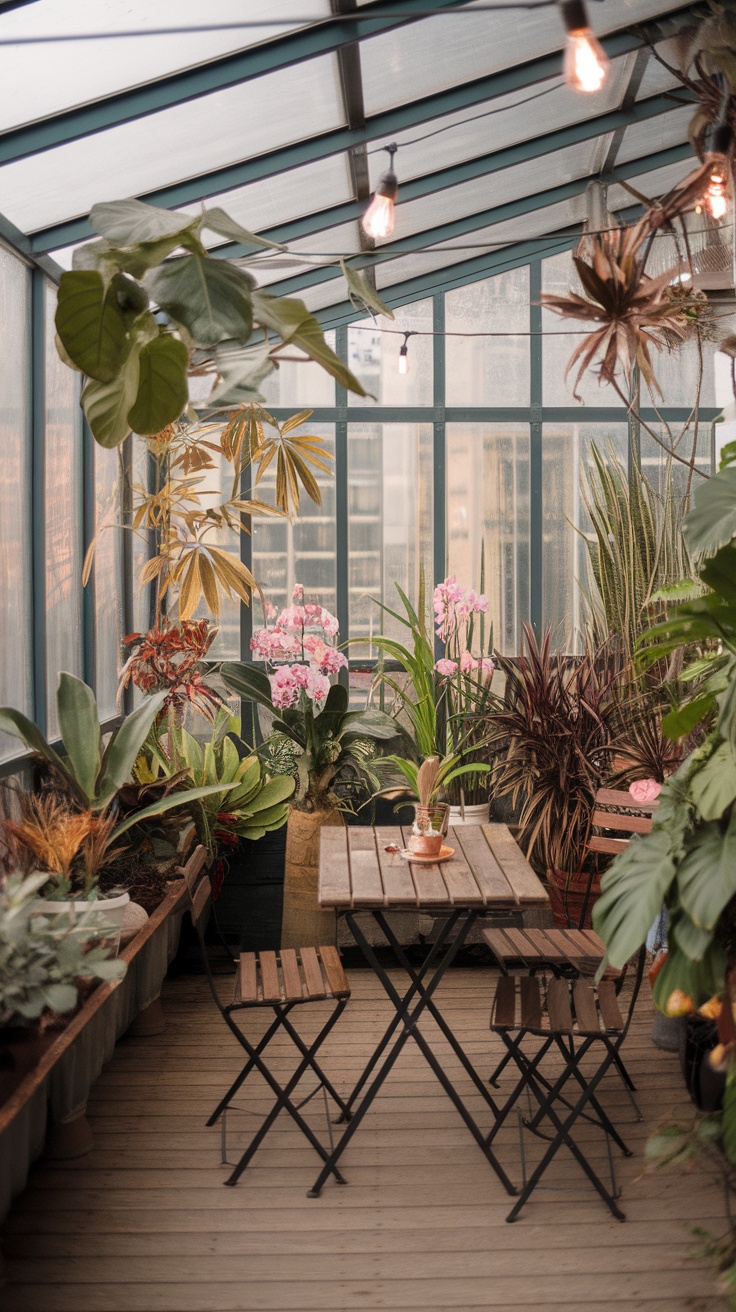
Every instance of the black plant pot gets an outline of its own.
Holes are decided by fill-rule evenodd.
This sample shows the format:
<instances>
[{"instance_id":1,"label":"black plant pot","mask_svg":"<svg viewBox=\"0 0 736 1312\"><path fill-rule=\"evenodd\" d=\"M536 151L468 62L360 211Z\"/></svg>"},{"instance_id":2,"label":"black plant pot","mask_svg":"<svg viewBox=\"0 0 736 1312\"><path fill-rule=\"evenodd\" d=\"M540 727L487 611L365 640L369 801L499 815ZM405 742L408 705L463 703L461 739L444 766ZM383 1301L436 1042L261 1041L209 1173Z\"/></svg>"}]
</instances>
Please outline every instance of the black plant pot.
<instances>
[{"instance_id":1,"label":"black plant pot","mask_svg":"<svg viewBox=\"0 0 736 1312\"><path fill-rule=\"evenodd\" d=\"M688 1016L681 1030L680 1041L680 1062L687 1089L696 1106L703 1112L715 1112L721 1108L727 1079L725 1073L714 1070L709 1061L709 1053L718 1043L717 1027L714 1021L695 1015Z\"/></svg>"},{"instance_id":2,"label":"black plant pot","mask_svg":"<svg viewBox=\"0 0 736 1312\"><path fill-rule=\"evenodd\" d=\"M227 870L220 893L214 905L216 923L222 937L229 943L238 943L242 951L273 950L280 947L286 841L286 825L280 829L267 834L261 839L254 841L243 839L227 858Z\"/></svg>"}]
</instances>

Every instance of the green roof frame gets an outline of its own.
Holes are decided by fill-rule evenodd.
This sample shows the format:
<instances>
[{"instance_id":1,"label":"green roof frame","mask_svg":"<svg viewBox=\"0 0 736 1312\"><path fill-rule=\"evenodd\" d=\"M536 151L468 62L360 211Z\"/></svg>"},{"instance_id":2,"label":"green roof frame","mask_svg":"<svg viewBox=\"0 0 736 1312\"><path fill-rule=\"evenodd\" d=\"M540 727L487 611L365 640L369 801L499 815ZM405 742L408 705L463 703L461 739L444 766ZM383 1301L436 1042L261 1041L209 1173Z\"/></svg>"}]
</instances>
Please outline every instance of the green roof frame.
<instances>
[{"instance_id":1,"label":"green roof frame","mask_svg":"<svg viewBox=\"0 0 736 1312\"><path fill-rule=\"evenodd\" d=\"M358 145L396 134L424 123L527 88L561 73L561 55L557 53L462 84L367 118L363 127L343 127L282 147L249 160L240 161L171 185L140 194L140 199L166 208L189 204L347 151ZM603 43L612 59L642 48L648 41L661 38L663 28L675 17L683 18L691 12L688 5L638 28L636 33L626 30L603 39ZM45 252L83 240L93 235L86 216L79 216L36 231L31 235L33 251ZM636 109L610 111L621 116ZM508 149L522 151L527 142ZM619 127L638 120L620 120ZM650 97L643 105L658 98ZM3 140L0 135L0 153Z\"/></svg>"},{"instance_id":2,"label":"green roof frame","mask_svg":"<svg viewBox=\"0 0 736 1312\"><path fill-rule=\"evenodd\" d=\"M413 17L396 17L396 0L373 0L361 8L359 19L346 19L333 15L319 23L254 46L175 73L0 134L0 163L8 163L131 121L326 54L334 53L363 39L399 28L427 16L432 10L464 6L470 0L401 0L402 12L415 12Z\"/></svg>"}]
</instances>

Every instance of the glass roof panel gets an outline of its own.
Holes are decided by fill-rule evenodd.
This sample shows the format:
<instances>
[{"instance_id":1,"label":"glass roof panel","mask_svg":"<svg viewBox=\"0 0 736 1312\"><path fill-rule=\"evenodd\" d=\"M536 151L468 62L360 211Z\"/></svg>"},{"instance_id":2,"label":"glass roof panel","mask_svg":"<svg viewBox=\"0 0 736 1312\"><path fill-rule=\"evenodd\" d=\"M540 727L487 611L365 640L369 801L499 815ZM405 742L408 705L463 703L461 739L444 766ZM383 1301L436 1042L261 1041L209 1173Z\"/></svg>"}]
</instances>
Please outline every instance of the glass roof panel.
<instances>
[{"instance_id":1,"label":"glass roof panel","mask_svg":"<svg viewBox=\"0 0 736 1312\"><path fill-rule=\"evenodd\" d=\"M638 191L651 198L659 198L695 169L697 163L695 156L691 160L687 160L639 176L631 181ZM635 203L634 198L621 185L613 185L609 187L607 201L609 209L615 211L628 207Z\"/></svg>"},{"instance_id":2,"label":"glass roof panel","mask_svg":"<svg viewBox=\"0 0 736 1312\"><path fill-rule=\"evenodd\" d=\"M551 79L542 84L430 121L423 125L391 136L399 147L396 164L400 179L408 179L426 174L466 159L478 157L523 140L530 134L530 116L542 125L545 133L587 118L592 118L618 107L629 75L631 56L613 62L610 77L600 94L583 99L558 79ZM387 164L387 157L383 150L370 147L369 154L371 179L374 186Z\"/></svg>"},{"instance_id":3,"label":"glass roof panel","mask_svg":"<svg viewBox=\"0 0 736 1312\"><path fill-rule=\"evenodd\" d=\"M497 15L481 11L475 16L472 4L453 14L436 16L366 40L361 45L366 112L370 115L391 107L561 49L563 44L562 20L554 7L537 7L536 11L502 11ZM672 9L672 0L606 0L605 5L591 5L592 24L597 33L610 31L633 22L641 22Z\"/></svg>"},{"instance_id":4,"label":"glass roof panel","mask_svg":"<svg viewBox=\"0 0 736 1312\"><path fill-rule=\"evenodd\" d=\"M152 28L170 28L273 19L280 12L288 18L299 12L304 22L330 14L329 0L301 0L296 7L292 0L248 0L246 14L242 0L209 0L205 8L198 0L125 0L40 0L0 15L0 37L137 31L142 35L72 42L0 47L0 84L4 89L0 110L0 130L58 113L62 110L148 82L175 71L207 62L217 57L282 35L301 24L282 25L163 35L146 35Z\"/></svg>"},{"instance_id":5,"label":"glass roof panel","mask_svg":"<svg viewBox=\"0 0 736 1312\"><path fill-rule=\"evenodd\" d=\"M679 80L662 65L655 56L651 55L645 69L639 88L637 99L641 100L653 95L675 88L682 88ZM672 41L660 42L654 48L671 64L676 64L678 57Z\"/></svg>"},{"instance_id":6,"label":"glass roof panel","mask_svg":"<svg viewBox=\"0 0 736 1312\"><path fill-rule=\"evenodd\" d=\"M393 241L411 234L510 202L520 197L532 196L568 181L594 174L601 165L610 136L605 136L590 142L569 147L534 161L529 161L416 200L397 205Z\"/></svg>"},{"instance_id":7,"label":"glass roof panel","mask_svg":"<svg viewBox=\"0 0 736 1312\"><path fill-rule=\"evenodd\" d=\"M679 108L651 120L634 124L626 129L616 160L617 164L636 159L688 141L688 126L693 114L693 105L685 107Z\"/></svg>"},{"instance_id":8,"label":"glass roof panel","mask_svg":"<svg viewBox=\"0 0 736 1312\"><path fill-rule=\"evenodd\" d=\"M336 57L331 54L248 82L0 167L0 211L27 233L88 212L94 202L139 194L331 129L344 123Z\"/></svg>"}]
</instances>

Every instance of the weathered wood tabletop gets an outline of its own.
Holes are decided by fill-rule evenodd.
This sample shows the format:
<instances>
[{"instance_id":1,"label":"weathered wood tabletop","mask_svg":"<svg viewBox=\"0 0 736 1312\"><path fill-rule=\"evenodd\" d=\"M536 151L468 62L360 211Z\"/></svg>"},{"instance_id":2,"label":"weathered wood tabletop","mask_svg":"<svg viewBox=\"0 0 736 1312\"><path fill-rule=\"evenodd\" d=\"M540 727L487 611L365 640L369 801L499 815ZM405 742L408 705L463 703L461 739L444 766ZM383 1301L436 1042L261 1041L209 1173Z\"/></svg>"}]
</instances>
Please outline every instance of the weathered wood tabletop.
<instances>
[{"instance_id":1,"label":"weathered wood tabletop","mask_svg":"<svg viewBox=\"0 0 736 1312\"><path fill-rule=\"evenodd\" d=\"M512 910L549 904L548 894L504 824L449 828L446 844L456 850L449 860L430 864L407 861L399 853L386 851L393 846L404 849L410 830L398 827L326 827L321 830L318 900L321 907L342 910L382 908L417 908L442 909L462 907Z\"/></svg>"}]
</instances>

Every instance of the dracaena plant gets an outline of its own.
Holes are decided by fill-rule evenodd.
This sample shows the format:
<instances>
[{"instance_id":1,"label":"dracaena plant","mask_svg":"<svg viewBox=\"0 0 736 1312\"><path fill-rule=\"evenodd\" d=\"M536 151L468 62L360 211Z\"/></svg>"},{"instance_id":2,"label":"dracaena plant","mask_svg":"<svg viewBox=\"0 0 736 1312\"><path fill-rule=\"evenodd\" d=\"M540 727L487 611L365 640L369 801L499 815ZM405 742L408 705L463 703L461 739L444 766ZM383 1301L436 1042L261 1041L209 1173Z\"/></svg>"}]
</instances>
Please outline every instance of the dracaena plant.
<instances>
[{"instance_id":1,"label":"dracaena plant","mask_svg":"<svg viewBox=\"0 0 736 1312\"><path fill-rule=\"evenodd\" d=\"M130 199L94 205L88 220L98 239L76 250L73 268L60 279L56 325L61 359L87 377L81 402L94 438L105 447L115 447L131 432L152 436L179 420L188 407L206 411L261 400L260 385L278 366L283 345L299 349L357 395L365 395L363 387L326 343L320 324L300 300L281 297L260 289L246 266L266 250L273 256L287 249L247 231L216 206L193 216ZM394 317L360 275L347 269L349 294L370 309ZM219 257L204 242L205 231L239 245L237 265Z\"/></svg>"}]
</instances>

